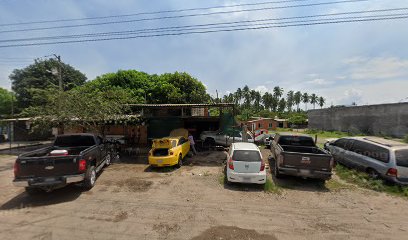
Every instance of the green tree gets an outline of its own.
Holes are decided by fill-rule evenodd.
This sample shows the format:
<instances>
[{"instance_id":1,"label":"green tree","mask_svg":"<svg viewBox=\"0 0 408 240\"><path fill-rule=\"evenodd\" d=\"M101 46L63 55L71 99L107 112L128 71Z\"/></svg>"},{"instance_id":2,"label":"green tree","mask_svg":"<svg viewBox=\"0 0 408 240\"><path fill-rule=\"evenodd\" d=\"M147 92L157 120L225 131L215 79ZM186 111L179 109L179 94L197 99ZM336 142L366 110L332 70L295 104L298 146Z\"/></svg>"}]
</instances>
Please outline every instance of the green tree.
<instances>
[{"instance_id":1,"label":"green tree","mask_svg":"<svg viewBox=\"0 0 408 240\"><path fill-rule=\"evenodd\" d=\"M250 106L251 99L250 94L250 90L248 86L246 84L242 90L242 94L245 101L244 102L244 106L247 110Z\"/></svg>"},{"instance_id":2,"label":"green tree","mask_svg":"<svg viewBox=\"0 0 408 240\"><path fill-rule=\"evenodd\" d=\"M276 86L275 88L274 86L273 93L273 94L276 99L280 99L278 98L282 97L284 91L283 88L282 88L278 86Z\"/></svg>"},{"instance_id":3,"label":"green tree","mask_svg":"<svg viewBox=\"0 0 408 240\"><path fill-rule=\"evenodd\" d=\"M318 101L318 96L317 95L313 93L310 97L310 103L313 104L313 108L315 109L315 106Z\"/></svg>"},{"instance_id":4,"label":"green tree","mask_svg":"<svg viewBox=\"0 0 408 240\"><path fill-rule=\"evenodd\" d=\"M14 100L14 96L13 93L3 88L0 88L0 115L6 115L11 114L12 108L12 101Z\"/></svg>"},{"instance_id":5,"label":"green tree","mask_svg":"<svg viewBox=\"0 0 408 240\"><path fill-rule=\"evenodd\" d=\"M323 97L319 97L318 102L319 105L322 109L325 104L325 98Z\"/></svg>"},{"instance_id":6,"label":"green tree","mask_svg":"<svg viewBox=\"0 0 408 240\"><path fill-rule=\"evenodd\" d=\"M105 74L96 78L96 79L85 84L84 87L90 89L96 89L102 91L111 89L112 87L116 87L127 90L131 95L135 102L140 103L203 103L208 102L210 98L206 91L205 86L199 81L186 73L181 73L177 72L173 73L167 73L160 75L152 75L134 70L121 70L117 72Z\"/></svg>"},{"instance_id":7,"label":"green tree","mask_svg":"<svg viewBox=\"0 0 408 240\"><path fill-rule=\"evenodd\" d=\"M288 92L286 98L286 106L289 112L293 111L292 110L292 108L294 104L294 90L293 92L292 90Z\"/></svg>"},{"instance_id":8,"label":"green tree","mask_svg":"<svg viewBox=\"0 0 408 240\"><path fill-rule=\"evenodd\" d=\"M299 113L293 113L289 115L288 120L289 123L298 125L302 125L306 123L307 117L305 114Z\"/></svg>"},{"instance_id":9,"label":"green tree","mask_svg":"<svg viewBox=\"0 0 408 240\"><path fill-rule=\"evenodd\" d=\"M300 104L302 100L302 93L300 91L296 91L298 92L295 92L293 99L295 104L297 105L297 110L299 113L300 109Z\"/></svg>"},{"instance_id":10,"label":"green tree","mask_svg":"<svg viewBox=\"0 0 408 240\"><path fill-rule=\"evenodd\" d=\"M12 82L12 88L16 95L17 103L18 107L21 109L31 106L38 106L43 105L46 101L44 93L45 89L58 89L59 82L58 69L61 69L62 82L64 90L69 90L77 86L84 84L87 79L85 75L68 64L60 63L54 59L41 60L37 59L34 63L22 69L15 69L9 77Z\"/></svg>"},{"instance_id":11,"label":"green tree","mask_svg":"<svg viewBox=\"0 0 408 240\"><path fill-rule=\"evenodd\" d=\"M303 93L302 98L302 100L305 105L305 110L307 110L307 103L309 103L309 97L308 93L304 92L306 93Z\"/></svg>"},{"instance_id":12,"label":"green tree","mask_svg":"<svg viewBox=\"0 0 408 240\"><path fill-rule=\"evenodd\" d=\"M32 106L25 109L23 115L34 117L34 129L40 131L43 129L47 129L58 126L63 128L70 126L80 126L94 130L100 130L99 125L107 121L127 121L123 117L128 111L127 103L132 103L132 98L128 91L118 88L112 88L108 90L101 91L95 90L90 91L90 89L81 87L68 91L63 92L50 90L46 91L46 103L41 106Z\"/></svg>"},{"instance_id":13,"label":"green tree","mask_svg":"<svg viewBox=\"0 0 408 240\"><path fill-rule=\"evenodd\" d=\"M278 111L279 113L283 113L286 107L286 100L283 98L281 98L278 103Z\"/></svg>"}]
</instances>

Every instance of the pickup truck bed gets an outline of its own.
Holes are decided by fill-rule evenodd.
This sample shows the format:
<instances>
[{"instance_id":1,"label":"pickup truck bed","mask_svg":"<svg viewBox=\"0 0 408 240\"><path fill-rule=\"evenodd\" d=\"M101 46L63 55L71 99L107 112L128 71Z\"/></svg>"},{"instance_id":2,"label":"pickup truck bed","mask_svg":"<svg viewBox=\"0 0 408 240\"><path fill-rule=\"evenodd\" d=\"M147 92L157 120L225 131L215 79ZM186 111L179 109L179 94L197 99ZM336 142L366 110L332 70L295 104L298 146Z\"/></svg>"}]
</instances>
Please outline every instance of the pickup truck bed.
<instances>
[{"instance_id":1,"label":"pickup truck bed","mask_svg":"<svg viewBox=\"0 0 408 240\"><path fill-rule=\"evenodd\" d=\"M277 134L271 145L271 149L275 162L273 170L275 177L279 177L282 175L287 175L298 176L308 178L314 178L326 180L331 178L332 164L333 166L332 156L325 151L317 147L311 137L304 135L299 136L297 135L285 134L283 135Z\"/></svg>"}]
</instances>

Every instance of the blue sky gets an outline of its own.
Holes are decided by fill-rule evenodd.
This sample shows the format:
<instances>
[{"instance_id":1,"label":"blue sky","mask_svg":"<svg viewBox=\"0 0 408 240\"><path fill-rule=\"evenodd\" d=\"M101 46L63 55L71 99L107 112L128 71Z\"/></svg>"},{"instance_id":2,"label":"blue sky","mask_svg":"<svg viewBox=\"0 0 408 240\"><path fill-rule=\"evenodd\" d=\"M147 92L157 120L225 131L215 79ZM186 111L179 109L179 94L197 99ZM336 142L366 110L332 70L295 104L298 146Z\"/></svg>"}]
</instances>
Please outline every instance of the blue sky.
<instances>
[{"instance_id":1,"label":"blue sky","mask_svg":"<svg viewBox=\"0 0 408 240\"><path fill-rule=\"evenodd\" d=\"M122 40L87 43L0 49L0 59L9 58L35 58L56 53L61 55L63 61L85 73L89 79L108 72L114 72L120 69L134 69L150 73L186 71L203 82L211 94L215 94L216 89L223 94L245 85L263 91L269 91L278 84L286 90L305 91L324 96L329 104L373 104L385 102L396 102L408 97L408 30L408 19L367 23L351 23L305 27L277 28L273 29L153 38ZM246 3L250 1L150 0L133 1L129 0L104 1L98 0L69 0L61 1L41 0L33 1L21 0L17 1L3 0L0 3L0 23L6 23L113 15L152 11L202 7ZM213 22L282 17L399 7L408 7L408 0L370 0L365 2L298 8L240 13L202 17L142 22L46 31L0 34L0 39L82 33L113 31L167 26L197 24ZM11 88L8 76L14 68L23 66L29 62L20 63L16 62L8 63L1 59L0 66L0 87ZM307 2L326 2L335 0L313 0ZM0 29L12 29L4 27Z\"/></svg>"}]
</instances>

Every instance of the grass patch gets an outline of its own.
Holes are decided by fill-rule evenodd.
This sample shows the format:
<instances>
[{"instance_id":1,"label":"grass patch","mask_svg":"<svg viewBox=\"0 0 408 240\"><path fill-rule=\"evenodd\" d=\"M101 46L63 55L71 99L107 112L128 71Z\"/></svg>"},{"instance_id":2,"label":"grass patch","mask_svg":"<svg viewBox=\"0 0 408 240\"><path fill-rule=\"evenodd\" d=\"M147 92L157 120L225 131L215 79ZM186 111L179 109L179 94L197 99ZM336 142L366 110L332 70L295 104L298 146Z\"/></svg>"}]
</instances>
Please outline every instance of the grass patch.
<instances>
[{"instance_id":1,"label":"grass patch","mask_svg":"<svg viewBox=\"0 0 408 240\"><path fill-rule=\"evenodd\" d=\"M337 175L342 179L348 182L356 185L360 187L372 190L379 192L384 192L393 195L408 198L408 186L393 185L386 183L382 180L375 180L369 177L366 173L354 170L355 169L349 169L346 167L338 164L335 169Z\"/></svg>"},{"instance_id":2,"label":"grass patch","mask_svg":"<svg viewBox=\"0 0 408 240\"><path fill-rule=\"evenodd\" d=\"M331 180L326 181L325 185L327 189L331 190L332 191L337 191L345 189L349 189L352 187L350 186L333 179L329 179Z\"/></svg>"},{"instance_id":3,"label":"grass patch","mask_svg":"<svg viewBox=\"0 0 408 240\"><path fill-rule=\"evenodd\" d=\"M270 193L281 194L282 192L281 188L279 186L275 185L275 184L269 177L268 179L267 177L266 182L264 185L264 191L268 193Z\"/></svg>"},{"instance_id":4,"label":"grass patch","mask_svg":"<svg viewBox=\"0 0 408 240\"><path fill-rule=\"evenodd\" d=\"M226 184L227 182L227 177L223 172L218 178L218 182L222 185Z\"/></svg>"},{"instance_id":5,"label":"grass patch","mask_svg":"<svg viewBox=\"0 0 408 240\"><path fill-rule=\"evenodd\" d=\"M403 140L403 142L408 143L408 134L406 135L405 136Z\"/></svg>"}]
</instances>

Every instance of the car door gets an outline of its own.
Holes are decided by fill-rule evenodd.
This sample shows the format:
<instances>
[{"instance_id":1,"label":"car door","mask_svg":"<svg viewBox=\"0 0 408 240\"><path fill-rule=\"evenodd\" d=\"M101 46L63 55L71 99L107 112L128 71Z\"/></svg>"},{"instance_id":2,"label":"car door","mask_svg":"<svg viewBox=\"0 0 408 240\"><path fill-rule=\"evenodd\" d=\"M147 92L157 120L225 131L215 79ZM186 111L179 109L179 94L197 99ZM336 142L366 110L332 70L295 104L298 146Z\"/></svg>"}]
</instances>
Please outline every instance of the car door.
<instances>
[{"instance_id":1,"label":"car door","mask_svg":"<svg viewBox=\"0 0 408 240\"><path fill-rule=\"evenodd\" d=\"M370 144L360 140L355 140L355 141L352 147L347 155L345 156L352 166L354 168L364 171L369 167L370 167L374 168L373 163L374 162L372 158L371 157L373 153L372 152L371 146Z\"/></svg>"},{"instance_id":2,"label":"car door","mask_svg":"<svg viewBox=\"0 0 408 240\"><path fill-rule=\"evenodd\" d=\"M345 156L347 149L346 151L346 147L345 147L348 142L348 139L347 139L341 138L343 139L339 139L334 142L329 144L327 147L334 158L337 162L347 165L347 164L345 161Z\"/></svg>"},{"instance_id":3,"label":"car door","mask_svg":"<svg viewBox=\"0 0 408 240\"><path fill-rule=\"evenodd\" d=\"M395 156L397 172L397 178L402 181L407 182L408 182L408 149L400 149L395 151Z\"/></svg>"},{"instance_id":4,"label":"car door","mask_svg":"<svg viewBox=\"0 0 408 240\"><path fill-rule=\"evenodd\" d=\"M215 137L215 142L218 144L223 145L227 144L226 140L227 138L226 134L223 132L218 132Z\"/></svg>"}]
</instances>

